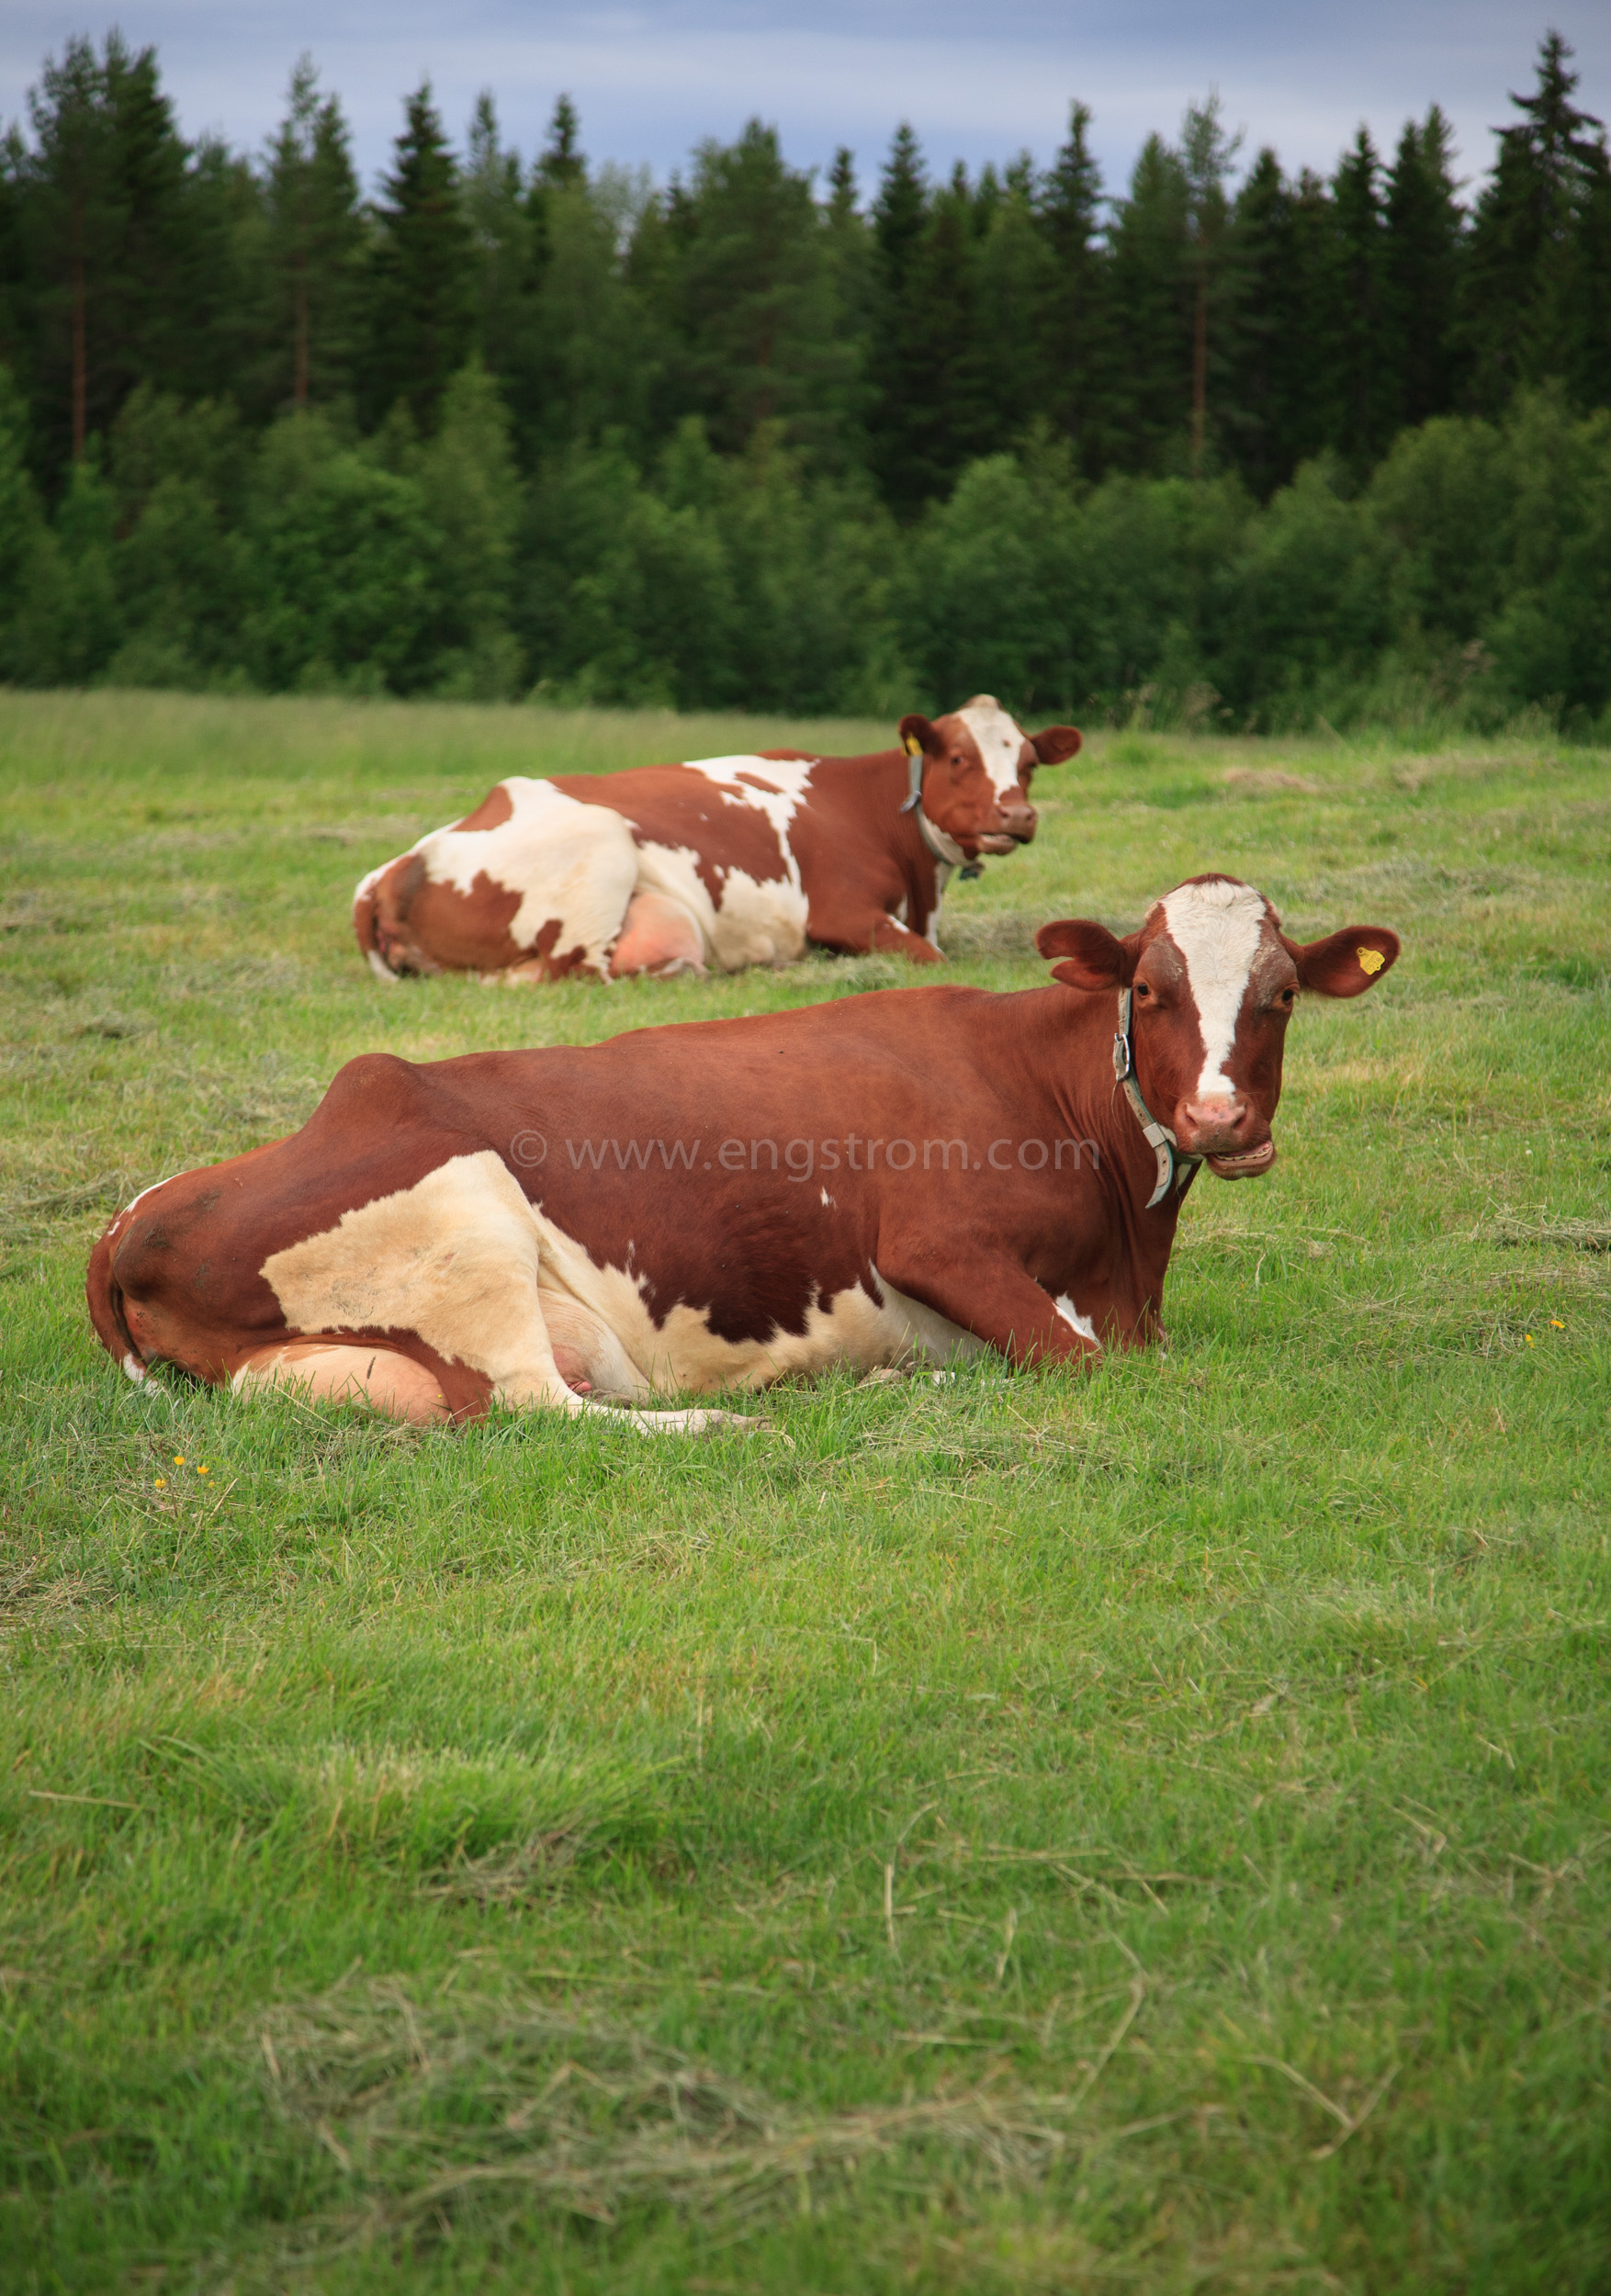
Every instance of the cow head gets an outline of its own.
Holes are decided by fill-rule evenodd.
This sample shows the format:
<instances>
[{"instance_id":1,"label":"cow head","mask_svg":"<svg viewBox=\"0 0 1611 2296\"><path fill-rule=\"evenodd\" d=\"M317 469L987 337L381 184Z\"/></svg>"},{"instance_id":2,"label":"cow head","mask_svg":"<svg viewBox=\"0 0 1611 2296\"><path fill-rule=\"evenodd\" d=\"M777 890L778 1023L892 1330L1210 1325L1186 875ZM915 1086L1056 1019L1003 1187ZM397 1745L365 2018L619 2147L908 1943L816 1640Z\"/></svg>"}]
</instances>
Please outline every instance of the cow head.
<instances>
[{"instance_id":1,"label":"cow head","mask_svg":"<svg viewBox=\"0 0 1611 2296\"><path fill-rule=\"evenodd\" d=\"M1075 755L1081 747L1081 734L1074 727L1058 725L1029 737L990 695L978 695L961 709L932 721L915 714L902 718L899 732L904 745L919 744L923 758L921 805L929 822L971 861L981 853L1002 854L1031 840L1037 818L1030 801L1029 784L1036 765L1053 765Z\"/></svg>"},{"instance_id":2,"label":"cow head","mask_svg":"<svg viewBox=\"0 0 1611 2296\"><path fill-rule=\"evenodd\" d=\"M1121 940L1095 921L1072 920L1048 925L1036 937L1041 954L1059 958L1053 977L1088 992L1132 990L1132 1024L1136 1083L1155 1119L1173 1130L1181 1154L1202 1156L1221 1177L1256 1176L1276 1160L1270 1127L1280 1093L1286 1027L1300 991L1348 998L1368 990L1398 958L1397 935L1378 926L1351 926L1306 945L1290 940L1267 899L1254 888L1226 876L1210 875L1187 881L1153 906L1141 929Z\"/></svg>"}]
</instances>

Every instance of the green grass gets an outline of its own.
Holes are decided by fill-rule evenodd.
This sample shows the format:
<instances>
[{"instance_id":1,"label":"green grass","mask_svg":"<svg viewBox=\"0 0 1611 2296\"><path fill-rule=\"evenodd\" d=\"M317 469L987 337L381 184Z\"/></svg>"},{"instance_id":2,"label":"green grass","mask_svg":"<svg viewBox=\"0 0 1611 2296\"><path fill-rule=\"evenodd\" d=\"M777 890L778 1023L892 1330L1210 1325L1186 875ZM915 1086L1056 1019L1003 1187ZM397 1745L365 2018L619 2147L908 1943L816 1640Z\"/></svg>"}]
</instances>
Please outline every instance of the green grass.
<instances>
[{"instance_id":1,"label":"green grass","mask_svg":"<svg viewBox=\"0 0 1611 2296\"><path fill-rule=\"evenodd\" d=\"M1007 988L1038 980L1032 927L1070 912L1133 925L1148 895L1209 865L1251 876L1304 934L1362 919L1401 930L1406 956L1369 999L1299 1015L1269 1181L1195 1188L1168 1285L1169 1354L1111 1362L1083 1382L972 1368L951 1384L780 1390L769 1436L703 1445L504 1417L458 1435L118 1377L91 1338L80 1287L92 1234L132 1187L299 1123L340 1060L370 1046L422 1057L813 1000L907 977L880 959L718 981L505 993L447 979L383 989L364 970L345 924L352 882L511 769L624 765L801 736L794 725L106 695L0 698L5 997L1 1195L0 2282L6 2289L674 2290L1597 2290L1611 2278L1607 1075L1611 759L1525 741L1451 751L1113 737L1042 781L1042 837L953 900L948 935L959 974Z\"/></svg>"}]
</instances>

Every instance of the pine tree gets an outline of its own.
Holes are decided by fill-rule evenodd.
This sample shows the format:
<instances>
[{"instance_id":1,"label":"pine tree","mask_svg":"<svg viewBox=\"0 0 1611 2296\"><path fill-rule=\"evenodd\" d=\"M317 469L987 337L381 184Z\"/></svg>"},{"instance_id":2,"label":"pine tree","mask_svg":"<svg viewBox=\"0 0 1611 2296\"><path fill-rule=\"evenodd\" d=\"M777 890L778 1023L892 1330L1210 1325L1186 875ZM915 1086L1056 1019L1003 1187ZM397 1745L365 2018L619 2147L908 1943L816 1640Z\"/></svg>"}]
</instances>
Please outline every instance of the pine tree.
<instances>
[{"instance_id":1,"label":"pine tree","mask_svg":"<svg viewBox=\"0 0 1611 2296\"><path fill-rule=\"evenodd\" d=\"M1089 149L1090 108L1078 101L1071 105L1068 137L1036 191L1036 209L1051 263L1041 321L1046 411L1053 423L1070 438L1078 465L1089 478L1098 476L1111 448L1112 320L1100 234L1103 197L1099 165Z\"/></svg>"},{"instance_id":2,"label":"pine tree","mask_svg":"<svg viewBox=\"0 0 1611 2296\"><path fill-rule=\"evenodd\" d=\"M1606 165L1602 122L1572 103L1580 75L1569 69L1572 50L1552 30L1540 45L1536 91L1510 98L1524 118L1497 130L1500 146L1496 165L1476 205L1460 330L1472 369L1471 393L1480 408L1496 412L1520 385L1549 377L1570 378L1581 363L1583 324L1581 245Z\"/></svg>"},{"instance_id":3,"label":"pine tree","mask_svg":"<svg viewBox=\"0 0 1611 2296\"><path fill-rule=\"evenodd\" d=\"M305 54L292 71L286 118L272 141L265 189L267 322L270 336L268 403L304 409L315 401L328 401L350 387L359 340L358 298L364 232L347 127L337 96L321 97L312 59Z\"/></svg>"},{"instance_id":4,"label":"pine tree","mask_svg":"<svg viewBox=\"0 0 1611 2296\"><path fill-rule=\"evenodd\" d=\"M377 212L366 398L369 419L377 422L400 400L422 429L432 428L446 381L464 364L473 342L475 264L470 226L464 213L458 167L445 139L427 80L406 102L406 128L395 143L396 163L384 186L385 198Z\"/></svg>"},{"instance_id":5,"label":"pine tree","mask_svg":"<svg viewBox=\"0 0 1611 2296\"><path fill-rule=\"evenodd\" d=\"M196 307L186 151L161 88L154 50L131 54L114 32L98 56L88 39L70 39L59 65L51 60L28 101L37 146L28 159L27 232L40 343L37 372L41 432L81 459L90 433L107 424L130 389L142 377L163 385L178 380L209 315Z\"/></svg>"}]
</instances>

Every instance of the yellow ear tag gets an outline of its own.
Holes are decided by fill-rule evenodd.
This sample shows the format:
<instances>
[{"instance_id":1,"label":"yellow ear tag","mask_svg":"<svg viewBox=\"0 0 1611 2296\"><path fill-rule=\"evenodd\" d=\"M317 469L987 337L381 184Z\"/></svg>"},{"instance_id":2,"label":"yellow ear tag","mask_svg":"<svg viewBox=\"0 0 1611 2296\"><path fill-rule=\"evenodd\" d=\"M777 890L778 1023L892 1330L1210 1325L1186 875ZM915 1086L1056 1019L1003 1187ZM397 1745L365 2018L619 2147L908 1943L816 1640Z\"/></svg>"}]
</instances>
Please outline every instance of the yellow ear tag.
<instances>
[{"instance_id":1,"label":"yellow ear tag","mask_svg":"<svg viewBox=\"0 0 1611 2296\"><path fill-rule=\"evenodd\" d=\"M1363 946L1357 948L1356 952L1360 967L1369 975L1374 976L1384 965L1385 958L1379 951Z\"/></svg>"}]
</instances>

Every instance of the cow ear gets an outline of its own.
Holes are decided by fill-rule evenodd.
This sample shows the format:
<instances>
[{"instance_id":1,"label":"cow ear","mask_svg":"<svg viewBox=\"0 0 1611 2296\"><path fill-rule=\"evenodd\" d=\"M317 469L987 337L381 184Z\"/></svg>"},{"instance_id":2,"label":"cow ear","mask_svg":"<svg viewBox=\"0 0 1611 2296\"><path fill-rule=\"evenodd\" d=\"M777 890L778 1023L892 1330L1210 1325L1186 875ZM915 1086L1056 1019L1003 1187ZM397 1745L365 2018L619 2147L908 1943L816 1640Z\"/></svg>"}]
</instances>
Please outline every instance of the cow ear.
<instances>
[{"instance_id":1,"label":"cow ear","mask_svg":"<svg viewBox=\"0 0 1611 2296\"><path fill-rule=\"evenodd\" d=\"M940 743L930 721L921 715L910 714L901 719L898 731L902 745L910 755L910 745L914 740L924 752L939 748Z\"/></svg>"},{"instance_id":2,"label":"cow ear","mask_svg":"<svg viewBox=\"0 0 1611 2296\"><path fill-rule=\"evenodd\" d=\"M1078 728L1066 726L1053 726L1027 737L1041 765L1049 766L1062 762L1076 755L1082 747L1082 736Z\"/></svg>"},{"instance_id":3,"label":"cow ear","mask_svg":"<svg viewBox=\"0 0 1611 2296\"><path fill-rule=\"evenodd\" d=\"M1300 984L1304 989L1331 997L1354 997L1369 988L1396 961L1401 948L1398 936L1385 928L1352 925L1307 945L1287 944L1298 966Z\"/></svg>"},{"instance_id":4,"label":"cow ear","mask_svg":"<svg viewBox=\"0 0 1611 2296\"><path fill-rule=\"evenodd\" d=\"M1046 925L1036 934L1036 949L1044 957L1068 960L1053 967L1053 977L1069 986L1094 992L1128 985L1133 978L1137 953L1132 944L1119 940L1099 923L1088 920L1064 920Z\"/></svg>"}]
</instances>

